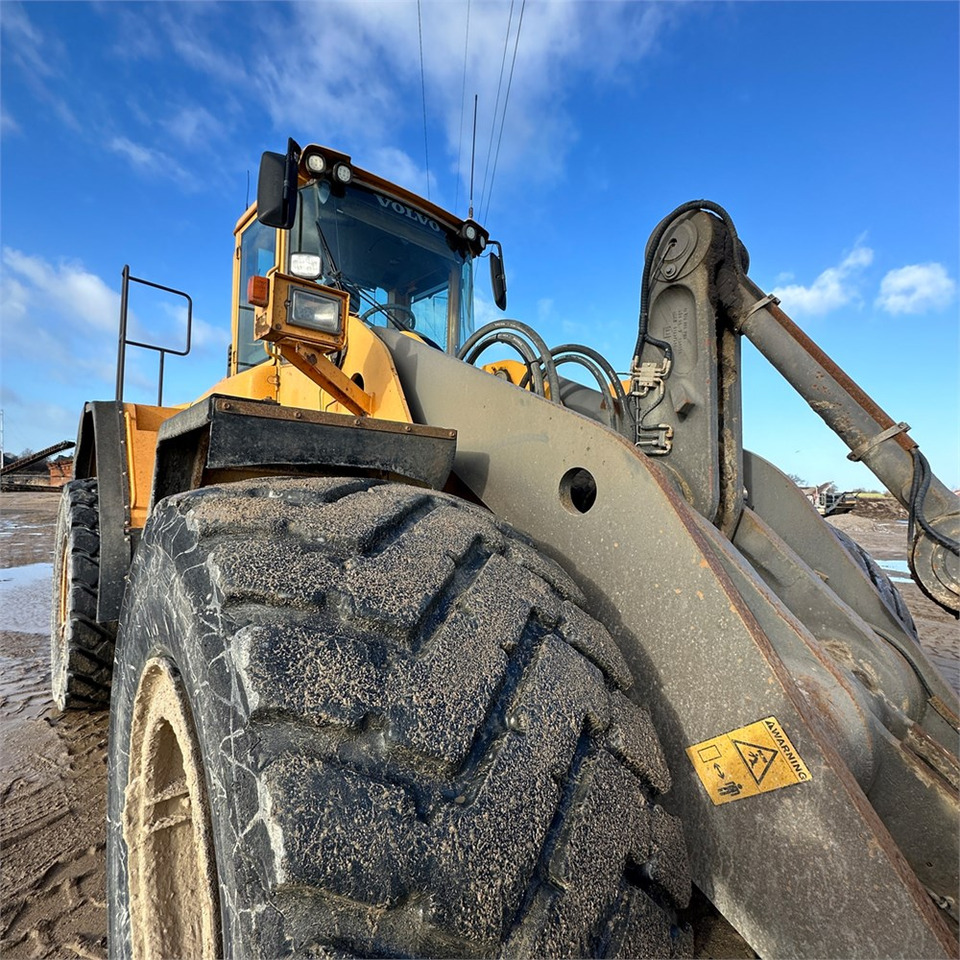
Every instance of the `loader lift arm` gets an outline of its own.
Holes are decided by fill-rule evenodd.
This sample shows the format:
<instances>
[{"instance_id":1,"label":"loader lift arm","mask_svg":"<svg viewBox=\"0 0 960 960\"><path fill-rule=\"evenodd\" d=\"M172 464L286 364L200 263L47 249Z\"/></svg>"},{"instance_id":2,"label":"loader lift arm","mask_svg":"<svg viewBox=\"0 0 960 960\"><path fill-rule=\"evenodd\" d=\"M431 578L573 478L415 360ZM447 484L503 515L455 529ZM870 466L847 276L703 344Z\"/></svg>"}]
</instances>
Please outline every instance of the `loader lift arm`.
<instances>
[{"instance_id":1,"label":"loader lift arm","mask_svg":"<svg viewBox=\"0 0 960 960\"><path fill-rule=\"evenodd\" d=\"M864 462L909 513L909 565L919 585L930 598L956 615L960 609L960 501L933 473L915 441L907 435L909 426L890 417L781 310L775 297L768 296L746 274L746 254L728 212L710 201L693 201L679 207L660 223L649 241L646 258L635 366L639 372L641 358L674 353L677 345L653 336L650 329L672 332L678 328L677 306L681 290L693 289L697 300L713 300L724 322L717 333L719 410L724 419L725 377L732 375L724 367L724 338L739 334L747 337L850 449L849 459ZM743 489L731 458L720 457L720 489ZM705 298L695 289L699 283L704 288ZM717 429L722 442L725 423Z\"/></svg>"}]
</instances>

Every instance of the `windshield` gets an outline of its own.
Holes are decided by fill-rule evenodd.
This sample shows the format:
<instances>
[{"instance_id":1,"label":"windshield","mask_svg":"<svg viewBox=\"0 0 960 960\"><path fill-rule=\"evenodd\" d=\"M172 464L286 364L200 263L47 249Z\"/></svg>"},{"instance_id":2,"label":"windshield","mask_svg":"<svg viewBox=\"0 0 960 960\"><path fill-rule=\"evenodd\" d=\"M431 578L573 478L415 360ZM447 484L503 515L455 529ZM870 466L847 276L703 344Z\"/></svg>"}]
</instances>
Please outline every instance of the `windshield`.
<instances>
[{"instance_id":1,"label":"windshield","mask_svg":"<svg viewBox=\"0 0 960 960\"><path fill-rule=\"evenodd\" d=\"M442 349L457 348L473 333L472 302L472 259L454 250L448 240L448 231L426 214L398 200L358 186L349 186L339 197L325 180L304 186L290 245L292 252L319 254L323 268L320 282L346 290L351 294L351 312L364 317L370 324L410 328Z\"/></svg>"}]
</instances>

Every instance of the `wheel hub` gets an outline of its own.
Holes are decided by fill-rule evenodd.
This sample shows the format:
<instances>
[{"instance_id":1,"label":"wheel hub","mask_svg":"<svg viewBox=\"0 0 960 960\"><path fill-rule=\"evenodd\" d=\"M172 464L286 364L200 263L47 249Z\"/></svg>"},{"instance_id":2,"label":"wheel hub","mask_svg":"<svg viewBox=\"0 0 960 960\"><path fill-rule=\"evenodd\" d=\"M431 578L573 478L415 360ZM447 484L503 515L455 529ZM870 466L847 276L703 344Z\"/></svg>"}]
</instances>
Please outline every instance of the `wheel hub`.
<instances>
[{"instance_id":1,"label":"wheel hub","mask_svg":"<svg viewBox=\"0 0 960 960\"><path fill-rule=\"evenodd\" d=\"M59 557L59 576L56 581L58 590L55 618L52 631L52 661L51 665L53 698L59 709L64 710L67 704L67 682L69 649L66 635L69 612L70 579L69 574L70 555L68 539L64 538Z\"/></svg>"},{"instance_id":2,"label":"wheel hub","mask_svg":"<svg viewBox=\"0 0 960 960\"><path fill-rule=\"evenodd\" d=\"M215 862L201 756L181 678L170 660L156 657L146 663L135 698L130 737L130 761L123 816L123 835L128 851L127 877L129 888L130 921L133 956L139 958L199 957L212 958L220 953L220 928Z\"/></svg>"}]
</instances>

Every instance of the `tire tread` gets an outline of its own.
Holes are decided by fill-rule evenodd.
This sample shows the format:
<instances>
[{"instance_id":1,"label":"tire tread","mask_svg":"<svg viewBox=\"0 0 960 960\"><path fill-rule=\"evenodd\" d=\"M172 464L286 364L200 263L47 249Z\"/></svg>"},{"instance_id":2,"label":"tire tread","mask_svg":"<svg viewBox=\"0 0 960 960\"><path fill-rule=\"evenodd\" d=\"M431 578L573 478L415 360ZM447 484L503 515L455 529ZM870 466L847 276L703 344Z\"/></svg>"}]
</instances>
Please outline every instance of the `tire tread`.
<instances>
[{"instance_id":1,"label":"tire tread","mask_svg":"<svg viewBox=\"0 0 960 960\"><path fill-rule=\"evenodd\" d=\"M649 715L626 698L630 674L610 635L583 610L583 596L565 573L499 520L452 497L374 481L281 479L243 482L176 496L159 505L138 552L145 582L164 582L153 566L174 562L198 608L183 621L218 627L221 649L196 641L197 664L184 670L203 710L230 708L231 750L219 749L221 769L212 779L212 807L229 798L234 808L224 843L253 887L266 887L268 900L231 920L234 939L270 956L292 953L366 955L584 955L640 941L616 919L642 895L650 945L675 947L683 938L673 920L690 896L682 832L655 801L671 782ZM663 883L640 879L645 865L670 860ZM225 665L224 678L210 677L207 662Z\"/></svg>"},{"instance_id":2,"label":"tire tread","mask_svg":"<svg viewBox=\"0 0 960 960\"><path fill-rule=\"evenodd\" d=\"M99 497L96 477L69 481L63 488L57 526L53 582L54 590L51 615L51 666L54 700L60 709L102 710L109 706L117 623L106 623L96 620L99 583ZM65 623L60 623L58 595L63 562L69 566L66 573L67 613Z\"/></svg>"}]
</instances>

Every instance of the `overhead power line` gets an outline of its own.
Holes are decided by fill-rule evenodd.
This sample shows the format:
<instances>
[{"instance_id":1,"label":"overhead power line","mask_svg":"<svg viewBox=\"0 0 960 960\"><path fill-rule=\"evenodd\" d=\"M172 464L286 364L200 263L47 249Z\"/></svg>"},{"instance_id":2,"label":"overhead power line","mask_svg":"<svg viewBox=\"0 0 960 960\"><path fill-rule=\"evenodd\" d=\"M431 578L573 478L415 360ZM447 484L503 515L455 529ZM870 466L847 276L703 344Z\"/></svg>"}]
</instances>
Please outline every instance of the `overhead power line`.
<instances>
[{"instance_id":1,"label":"overhead power line","mask_svg":"<svg viewBox=\"0 0 960 960\"><path fill-rule=\"evenodd\" d=\"M522 0L518 19L518 23L515 37L514 48L503 106L500 117L500 125L493 167L490 179L489 193L485 186L486 201L481 203L483 210L481 219L484 223L488 214L493 192L493 188L503 134L513 77L515 69L526 0Z\"/></svg>"},{"instance_id":2,"label":"overhead power line","mask_svg":"<svg viewBox=\"0 0 960 960\"><path fill-rule=\"evenodd\" d=\"M511 0L508 16L508 20L506 29L498 83L497 96L491 122L491 128L484 168L484 176L481 190L480 207L482 207L486 191L487 177L489 169L490 156L492 152L493 139L496 128L507 51L514 6L514 0Z\"/></svg>"},{"instance_id":3,"label":"overhead power line","mask_svg":"<svg viewBox=\"0 0 960 960\"><path fill-rule=\"evenodd\" d=\"M484 212L484 221L488 213L493 192L493 188L497 167L505 120L516 62L525 5L526 0L522 0L518 23L513 55L501 119L500 128L488 195Z\"/></svg>"},{"instance_id":4,"label":"overhead power line","mask_svg":"<svg viewBox=\"0 0 960 960\"><path fill-rule=\"evenodd\" d=\"M418 0L417 5L419 47L420 59L421 87L423 112L424 145L427 188L427 198L430 199L430 178L428 148L427 125L427 117L425 95L425 89L424 66L422 32L421 0Z\"/></svg>"}]
</instances>

